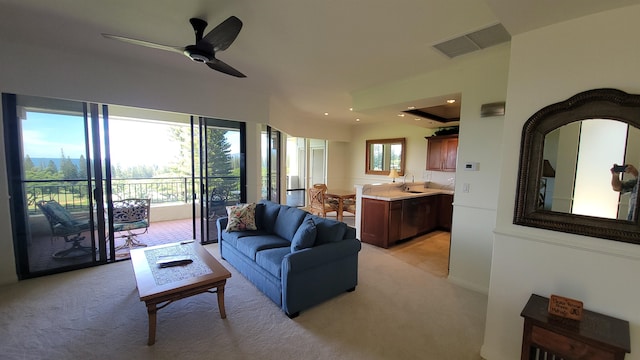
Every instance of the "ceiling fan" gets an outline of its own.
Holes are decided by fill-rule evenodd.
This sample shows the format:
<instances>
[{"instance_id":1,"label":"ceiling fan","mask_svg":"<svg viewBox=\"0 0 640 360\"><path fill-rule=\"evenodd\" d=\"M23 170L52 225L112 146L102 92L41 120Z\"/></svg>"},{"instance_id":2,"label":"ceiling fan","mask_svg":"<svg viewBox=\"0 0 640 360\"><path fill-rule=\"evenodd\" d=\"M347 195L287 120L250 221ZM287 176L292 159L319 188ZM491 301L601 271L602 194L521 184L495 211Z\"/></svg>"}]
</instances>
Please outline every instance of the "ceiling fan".
<instances>
[{"instance_id":1,"label":"ceiling fan","mask_svg":"<svg viewBox=\"0 0 640 360\"><path fill-rule=\"evenodd\" d=\"M193 18L189 20L195 32L196 41L194 45L190 45L183 47L164 45L137 39L102 33L105 38L126 42L131 44L180 53L185 55L194 61L204 63L210 68L235 77L247 77L234 68L215 57L216 52L225 50L231 45L238 35L243 25L241 20L234 16L231 16L217 26L203 37L204 31L208 24L204 19Z\"/></svg>"}]
</instances>

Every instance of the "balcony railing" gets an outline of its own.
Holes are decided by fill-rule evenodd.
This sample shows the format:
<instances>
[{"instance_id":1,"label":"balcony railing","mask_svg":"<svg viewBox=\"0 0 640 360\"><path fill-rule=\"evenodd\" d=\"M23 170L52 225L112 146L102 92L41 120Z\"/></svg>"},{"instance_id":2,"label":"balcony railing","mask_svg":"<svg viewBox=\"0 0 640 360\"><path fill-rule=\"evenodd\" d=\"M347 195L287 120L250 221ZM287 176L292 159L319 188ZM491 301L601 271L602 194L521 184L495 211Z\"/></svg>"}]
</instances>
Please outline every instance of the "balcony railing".
<instances>
[{"instance_id":1,"label":"balcony railing","mask_svg":"<svg viewBox=\"0 0 640 360\"><path fill-rule=\"evenodd\" d=\"M112 179L112 193L114 199L137 198L150 198L152 204L171 203L190 203L192 198L197 198L198 191L193 191L191 177L166 177L160 178ZM89 188L86 181L80 180L30 180L24 182L25 191L29 213L33 214L38 212L36 202L43 200L55 200L70 210L89 210ZM234 203L240 201L240 182L238 176L226 176L222 177L210 177L208 181L209 187L208 191L209 197L217 188L217 194L223 188L228 203ZM200 190L200 181L196 179L195 188Z\"/></svg>"}]
</instances>

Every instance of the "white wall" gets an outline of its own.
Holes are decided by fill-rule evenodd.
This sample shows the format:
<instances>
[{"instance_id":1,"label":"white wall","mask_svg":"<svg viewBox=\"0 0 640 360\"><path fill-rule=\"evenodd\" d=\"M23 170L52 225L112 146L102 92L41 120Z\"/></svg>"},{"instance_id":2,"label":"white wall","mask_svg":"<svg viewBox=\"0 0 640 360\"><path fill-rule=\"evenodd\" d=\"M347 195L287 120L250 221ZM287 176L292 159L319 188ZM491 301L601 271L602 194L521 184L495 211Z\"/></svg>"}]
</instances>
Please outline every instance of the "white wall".
<instances>
[{"instance_id":1,"label":"white wall","mask_svg":"<svg viewBox=\"0 0 640 360\"><path fill-rule=\"evenodd\" d=\"M327 186L331 189L335 189L354 190L353 185L350 181L349 174L350 160L350 147L348 142L332 141L327 141Z\"/></svg>"},{"instance_id":2,"label":"white wall","mask_svg":"<svg viewBox=\"0 0 640 360\"><path fill-rule=\"evenodd\" d=\"M612 87L631 93L640 93L640 84L637 77L640 51L637 35L640 31L640 6L633 6L594 15L558 24L516 36L512 40L506 116L502 139L502 163L500 187L484 343L482 350L483 357L492 360L509 360L519 358L523 323L520 313L532 292L545 296L556 294L581 300L588 309L630 321L632 352L625 359L640 359L640 287L637 282L640 271L640 246L607 240L512 225L515 198L518 158L522 125L531 115L544 106L563 100L579 92L593 88Z\"/></svg>"},{"instance_id":3,"label":"white wall","mask_svg":"<svg viewBox=\"0 0 640 360\"><path fill-rule=\"evenodd\" d=\"M503 116L480 118L481 104L504 101L506 97L507 78L509 62L509 44L503 44L484 51L455 59L452 66L440 71L362 91L354 95L354 108L365 110L369 107L405 103L413 99L426 98L462 92L457 173L436 173L440 180L448 180L448 176L455 176L455 191L449 280L462 286L484 293L488 292L499 182ZM351 176L354 184L381 182L391 182L387 177L364 175L365 139L407 137L407 169L414 174L416 181L430 180L430 172L425 171L427 141L423 138L432 134L431 130L410 126L388 123L379 125L353 126L351 148ZM472 161L480 163L479 171L463 171L461 165ZM470 192L464 193L462 189L464 184L469 184Z\"/></svg>"},{"instance_id":4,"label":"white wall","mask_svg":"<svg viewBox=\"0 0 640 360\"><path fill-rule=\"evenodd\" d=\"M426 129L421 127L402 124L378 123L376 124L364 124L353 126L352 131L353 135L348 150L344 151L350 161L349 178L353 185L358 185L376 183L391 183L392 179L385 175L371 175L365 174L366 147L366 140L396 138L405 138L405 165L407 177L407 183L411 181L413 175L416 182L427 181L425 174L427 143L425 136L429 136L433 134L434 129ZM396 182L401 182L404 180L401 176ZM455 173L450 173L452 177L455 177Z\"/></svg>"}]
</instances>

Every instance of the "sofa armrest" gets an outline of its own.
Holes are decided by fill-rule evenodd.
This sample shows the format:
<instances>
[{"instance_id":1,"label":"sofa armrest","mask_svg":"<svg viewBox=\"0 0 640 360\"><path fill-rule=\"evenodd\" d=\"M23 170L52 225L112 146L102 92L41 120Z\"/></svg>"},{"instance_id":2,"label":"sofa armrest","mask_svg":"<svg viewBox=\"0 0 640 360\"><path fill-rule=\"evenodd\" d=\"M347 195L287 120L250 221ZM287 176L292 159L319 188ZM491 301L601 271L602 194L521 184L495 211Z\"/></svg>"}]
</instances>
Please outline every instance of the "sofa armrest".
<instances>
[{"instance_id":1,"label":"sofa armrest","mask_svg":"<svg viewBox=\"0 0 640 360\"><path fill-rule=\"evenodd\" d=\"M319 246L308 248L290 253L283 260L282 269L282 273L299 272L315 267L325 265L339 259L356 254L361 250L361 242L357 239L343 239L342 241L327 243Z\"/></svg>"},{"instance_id":2,"label":"sofa armrest","mask_svg":"<svg viewBox=\"0 0 640 360\"><path fill-rule=\"evenodd\" d=\"M301 311L320 303L346 291L350 291L356 288L358 273L358 253L362 247L358 239L345 239L340 241L325 244L291 253L283 258L281 270L282 292L282 308L290 317L295 316Z\"/></svg>"}]
</instances>

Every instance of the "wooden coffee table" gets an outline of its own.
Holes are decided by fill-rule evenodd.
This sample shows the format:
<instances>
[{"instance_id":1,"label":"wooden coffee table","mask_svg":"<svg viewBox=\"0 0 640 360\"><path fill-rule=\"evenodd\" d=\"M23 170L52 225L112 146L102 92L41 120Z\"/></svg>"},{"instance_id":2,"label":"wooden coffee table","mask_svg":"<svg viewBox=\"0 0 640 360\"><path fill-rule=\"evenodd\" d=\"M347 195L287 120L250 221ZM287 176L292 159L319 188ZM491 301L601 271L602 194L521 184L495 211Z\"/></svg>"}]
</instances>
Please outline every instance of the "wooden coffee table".
<instances>
[{"instance_id":1,"label":"wooden coffee table","mask_svg":"<svg viewBox=\"0 0 640 360\"><path fill-rule=\"evenodd\" d=\"M153 345L155 341L156 327L156 315L157 311L177 300L205 292L216 293L220 315L222 319L226 318L224 303L224 289L227 279L231 277L231 273L225 268L204 248L198 242L192 241L181 242L131 250L130 253L140 299L146 303L149 321L148 345ZM185 265L161 268L155 262L165 256L172 255L188 256L194 262Z\"/></svg>"}]
</instances>

